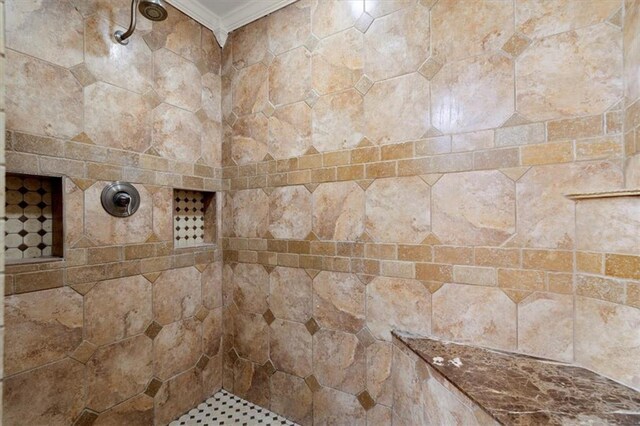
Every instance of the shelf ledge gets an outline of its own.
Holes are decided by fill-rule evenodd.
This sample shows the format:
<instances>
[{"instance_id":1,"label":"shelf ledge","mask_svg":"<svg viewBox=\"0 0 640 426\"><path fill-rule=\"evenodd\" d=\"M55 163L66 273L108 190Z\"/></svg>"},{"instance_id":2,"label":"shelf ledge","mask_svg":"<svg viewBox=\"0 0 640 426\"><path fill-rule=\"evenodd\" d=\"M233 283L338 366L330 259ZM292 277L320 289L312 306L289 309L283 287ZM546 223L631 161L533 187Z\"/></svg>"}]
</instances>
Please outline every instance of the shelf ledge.
<instances>
[{"instance_id":1,"label":"shelf ledge","mask_svg":"<svg viewBox=\"0 0 640 426\"><path fill-rule=\"evenodd\" d=\"M631 197L640 196L640 188L634 189L628 189L614 190L593 192L565 194L565 198L566 197L572 200L577 200L596 199L603 198L626 197Z\"/></svg>"}]
</instances>

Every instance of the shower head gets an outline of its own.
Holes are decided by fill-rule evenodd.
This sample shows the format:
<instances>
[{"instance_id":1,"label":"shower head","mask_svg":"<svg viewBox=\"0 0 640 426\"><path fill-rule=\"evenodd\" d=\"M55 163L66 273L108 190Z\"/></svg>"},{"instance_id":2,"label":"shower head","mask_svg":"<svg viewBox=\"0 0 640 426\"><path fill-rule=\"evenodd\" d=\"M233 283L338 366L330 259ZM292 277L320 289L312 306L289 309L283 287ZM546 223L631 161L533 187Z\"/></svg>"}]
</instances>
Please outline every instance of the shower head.
<instances>
[{"instance_id":1,"label":"shower head","mask_svg":"<svg viewBox=\"0 0 640 426\"><path fill-rule=\"evenodd\" d=\"M114 37L117 42L123 45L128 45L128 39L134 32L136 25L136 7L137 5L141 14L146 18L152 21L164 21L168 16L167 8L163 0L132 0L131 7L131 19L129 27L126 32L121 31L119 30L115 32Z\"/></svg>"},{"instance_id":2,"label":"shower head","mask_svg":"<svg viewBox=\"0 0 640 426\"><path fill-rule=\"evenodd\" d=\"M141 14L146 18L152 21L161 21L165 20L168 16L168 14L166 6L162 0L142 0L139 4L138 8Z\"/></svg>"}]
</instances>

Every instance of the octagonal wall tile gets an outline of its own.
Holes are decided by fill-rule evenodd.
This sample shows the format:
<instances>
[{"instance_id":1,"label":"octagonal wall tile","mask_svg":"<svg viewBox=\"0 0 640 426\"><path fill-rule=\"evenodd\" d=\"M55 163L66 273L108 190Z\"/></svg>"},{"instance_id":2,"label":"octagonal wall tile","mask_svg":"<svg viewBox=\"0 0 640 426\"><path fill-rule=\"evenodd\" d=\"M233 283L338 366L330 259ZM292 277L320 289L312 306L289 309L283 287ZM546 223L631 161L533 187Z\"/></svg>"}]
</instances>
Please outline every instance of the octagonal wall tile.
<instances>
[{"instance_id":1,"label":"octagonal wall tile","mask_svg":"<svg viewBox=\"0 0 640 426\"><path fill-rule=\"evenodd\" d=\"M313 131L312 138L314 147L320 152L337 150L356 147L362 138L364 130L364 110L362 97L355 89L350 89L344 92L322 96L315 105L313 109L312 120Z\"/></svg>"},{"instance_id":2,"label":"octagonal wall tile","mask_svg":"<svg viewBox=\"0 0 640 426\"><path fill-rule=\"evenodd\" d=\"M156 188L152 195L153 209L153 229L154 235L163 241L171 241L173 238L173 188L160 187L162 188Z\"/></svg>"},{"instance_id":3,"label":"octagonal wall tile","mask_svg":"<svg viewBox=\"0 0 640 426\"><path fill-rule=\"evenodd\" d=\"M432 122L433 126L445 133L454 133L498 127L512 115L514 110L514 85L513 64L510 59L499 54L489 54L446 64L435 76L431 81L432 115ZM480 98L484 102L477 102Z\"/></svg>"},{"instance_id":4,"label":"octagonal wall tile","mask_svg":"<svg viewBox=\"0 0 640 426\"><path fill-rule=\"evenodd\" d=\"M155 403L155 421L159 424L169 424L170 422L199 404L202 400L202 387L201 378L194 367L166 381L162 385L156 396Z\"/></svg>"},{"instance_id":5,"label":"octagonal wall tile","mask_svg":"<svg viewBox=\"0 0 640 426\"><path fill-rule=\"evenodd\" d=\"M223 328L222 307L210 311L202 323L203 352L209 356L213 357L220 353L222 345Z\"/></svg>"},{"instance_id":6,"label":"octagonal wall tile","mask_svg":"<svg viewBox=\"0 0 640 426\"><path fill-rule=\"evenodd\" d=\"M392 360L393 346L390 342L376 341L367 348L367 390L372 398L379 404L393 405L393 393Z\"/></svg>"},{"instance_id":7,"label":"octagonal wall tile","mask_svg":"<svg viewBox=\"0 0 640 426\"><path fill-rule=\"evenodd\" d=\"M192 318L180 321L164 326L154 341L153 346L153 367L154 375L162 380L166 380L179 373L189 369L196 364L202 353L202 326L200 322Z\"/></svg>"},{"instance_id":8,"label":"octagonal wall tile","mask_svg":"<svg viewBox=\"0 0 640 426\"><path fill-rule=\"evenodd\" d=\"M209 72L202 76L201 83L202 81L202 108L210 120L220 122L222 121L222 108L221 104L222 100L222 81L219 75Z\"/></svg>"},{"instance_id":9,"label":"octagonal wall tile","mask_svg":"<svg viewBox=\"0 0 640 426\"><path fill-rule=\"evenodd\" d=\"M276 267L270 275L270 285L269 306L275 317L287 320L301 322L306 322L312 315L312 280L304 269L281 267Z\"/></svg>"},{"instance_id":10,"label":"octagonal wall tile","mask_svg":"<svg viewBox=\"0 0 640 426\"><path fill-rule=\"evenodd\" d=\"M362 75L364 64L364 37L362 33L354 28L346 30L321 40L314 51L312 59L312 68L313 88L320 94L326 94L348 89L354 87Z\"/></svg>"},{"instance_id":11,"label":"octagonal wall tile","mask_svg":"<svg viewBox=\"0 0 640 426\"><path fill-rule=\"evenodd\" d=\"M202 273L202 278L201 282L202 290L202 301L204 306L209 309L219 308L223 305L222 295L223 279L223 261L215 261L217 262L210 263Z\"/></svg>"},{"instance_id":12,"label":"octagonal wall tile","mask_svg":"<svg viewBox=\"0 0 640 426\"><path fill-rule=\"evenodd\" d=\"M514 233L516 223L515 214L516 206L515 187L513 182L499 171L479 171L444 175L432 189L432 230L444 244L469 245L498 245L504 242Z\"/></svg>"},{"instance_id":13,"label":"octagonal wall tile","mask_svg":"<svg viewBox=\"0 0 640 426\"><path fill-rule=\"evenodd\" d=\"M200 157L202 126L196 115L182 109L166 104L162 104L153 111L153 145L161 156L175 160L183 161L189 163L195 163Z\"/></svg>"},{"instance_id":14,"label":"octagonal wall tile","mask_svg":"<svg viewBox=\"0 0 640 426\"><path fill-rule=\"evenodd\" d=\"M268 36L267 29L267 19L259 19L234 31L230 36L232 42L231 46L233 54L233 65L238 69L247 67L262 61L267 53Z\"/></svg>"},{"instance_id":15,"label":"octagonal wall tile","mask_svg":"<svg viewBox=\"0 0 640 426\"><path fill-rule=\"evenodd\" d=\"M64 201L63 205L64 211L64 225L65 243L71 245L80 239L84 232L84 191L79 187L70 179L64 179Z\"/></svg>"},{"instance_id":16,"label":"octagonal wall tile","mask_svg":"<svg viewBox=\"0 0 640 426\"><path fill-rule=\"evenodd\" d=\"M5 11L6 21L6 47L39 58L63 67L69 68L83 62L83 48L84 26L83 18L69 2L16 1L7 3ZM66 28L60 32L59 28Z\"/></svg>"},{"instance_id":17,"label":"octagonal wall tile","mask_svg":"<svg viewBox=\"0 0 640 426\"><path fill-rule=\"evenodd\" d=\"M597 251L611 253L619 253L640 254L640 200L631 197L624 198L600 199L583 201L576 203L576 237L578 250Z\"/></svg>"},{"instance_id":18,"label":"octagonal wall tile","mask_svg":"<svg viewBox=\"0 0 640 426\"><path fill-rule=\"evenodd\" d=\"M354 274L335 272L322 271L315 278L313 282L313 317L322 327L331 329L342 330L352 333L356 333L365 325L365 286Z\"/></svg>"},{"instance_id":19,"label":"octagonal wall tile","mask_svg":"<svg viewBox=\"0 0 640 426\"><path fill-rule=\"evenodd\" d=\"M152 424L154 415L154 403L153 398L147 395L141 394L115 406L99 415L93 426L115 426L125 424L137 424L141 425L146 424Z\"/></svg>"},{"instance_id":20,"label":"octagonal wall tile","mask_svg":"<svg viewBox=\"0 0 640 426\"><path fill-rule=\"evenodd\" d=\"M636 36L640 31L640 8L636 0L635 2L627 2L625 9L625 16L623 30L624 63L625 95L629 100L634 100L640 97L640 38Z\"/></svg>"},{"instance_id":21,"label":"octagonal wall tile","mask_svg":"<svg viewBox=\"0 0 640 426\"><path fill-rule=\"evenodd\" d=\"M291 186L285 187L275 188L270 197L270 209L269 207L270 221L269 230L275 238L290 239L304 239L311 232L312 226L312 194L303 186Z\"/></svg>"},{"instance_id":22,"label":"octagonal wall tile","mask_svg":"<svg viewBox=\"0 0 640 426\"><path fill-rule=\"evenodd\" d=\"M434 57L443 63L457 60L494 51L499 50L513 34L513 3L497 0L468 3L462 3L455 0L444 0L437 3L431 11L432 18L433 48Z\"/></svg>"},{"instance_id":23,"label":"octagonal wall tile","mask_svg":"<svg viewBox=\"0 0 640 426\"><path fill-rule=\"evenodd\" d=\"M268 38L268 43L269 49L273 54L277 55L281 53L303 45L311 33L311 8L309 2L295 2L293 6L285 7L267 16Z\"/></svg>"},{"instance_id":24,"label":"octagonal wall tile","mask_svg":"<svg viewBox=\"0 0 640 426\"><path fill-rule=\"evenodd\" d=\"M322 38L338 32L353 26L364 10L364 3L360 0L324 0L322 1L315 1L312 10L312 31L317 37Z\"/></svg>"},{"instance_id":25,"label":"octagonal wall tile","mask_svg":"<svg viewBox=\"0 0 640 426\"><path fill-rule=\"evenodd\" d=\"M261 237L268 228L269 214L269 198L261 189L240 190L233 196L233 226L236 236L240 237L251 238Z\"/></svg>"},{"instance_id":26,"label":"octagonal wall tile","mask_svg":"<svg viewBox=\"0 0 640 426\"><path fill-rule=\"evenodd\" d=\"M429 56L430 32L429 21L429 9L417 4L412 7L405 8L375 20L365 35L365 73L375 81L381 80L416 71Z\"/></svg>"},{"instance_id":27,"label":"octagonal wall tile","mask_svg":"<svg viewBox=\"0 0 640 426\"><path fill-rule=\"evenodd\" d=\"M270 357L276 369L288 373L293 374L299 377L305 377L312 373L312 337L302 323L277 319L271 324L270 335Z\"/></svg>"},{"instance_id":28,"label":"octagonal wall tile","mask_svg":"<svg viewBox=\"0 0 640 426\"><path fill-rule=\"evenodd\" d=\"M242 165L261 161L268 152L269 126L269 120L262 114L253 114L255 115L244 116L238 119L233 126L231 153L232 157L238 165Z\"/></svg>"},{"instance_id":29,"label":"octagonal wall tile","mask_svg":"<svg viewBox=\"0 0 640 426\"><path fill-rule=\"evenodd\" d=\"M233 277L233 288L234 300L239 310L246 312L252 312L258 314L263 314L268 308L267 300L269 293L269 277L263 266L258 264L252 264L242 263L235 266Z\"/></svg>"},{"instance_id":30,"label":"octagonal wall tile","mask_svg":"<svg viewBox=\"0 0 640 426\"><path fill-rule=\"evenodd\" d=\"M202 57L203 53L201 49L203 37L202 36L205 30L201 25L177 9L169 5L167 20L152 23L153 31L161 33L165 39L164 47L194 63L198 62Z\"/></svg>"},{"instance_id":31,"label":"octagonal wall tile","mask_svg":"<svg viewBox=\"0 0 640 426\"><path fill-rule=\"evenodd\" d=\"M430 115L429 82L418 73L413 73L407 75L376 83L371 88L364 98L364 104L366 136L376 144L384 144L420 139L430 127Z\"/></svg>"},{"instance_id":32,"label":"octagonal wall tile","mask_svg":"<svg viewBox=\"0 0 640 426\"><path fill-rule=\"evenodd\" d=\"M518 306L518 350L530 354L546 358L569 362L573 361L573 296L548 293L536 292L521 302Z\"/></svg>"},{"instance_id":33,"label":"octagonal wall tile","mask_svg":"<svg viewBox=\"0 0 640 426\"><path fill-rule=\"evenodd\" d=\"M85 63L88 69L98 80L118 86L141 94L146 92L152 85L152 74L153 64L151 52L139 33L135 33L130 37L128 46L123 46L112 41L113 33L117 30L125 31L125 28L119 26L112 22L97 15L94 15L86 20L85 27Z\"/></svg>"},{"instance_id":34,"label":"octagonal wall tile","mask_svg":"<svg viewBox=\"0 0 640 426\"><path fill-rule=\"evenodd\" d=\"M575 163L532 167L516 184L517 200L517 235L509 244L520 246L546 248L573 248L575 241L575 202L566 198L564 194L583 191L585 187L592 191L605 190L612 187L623 187L623 174L618 165L607 162L592 162L590 163Z\"/></svg>"},{"instance_id":35,"label":"octagonal wall tile","mask_svg":"<svg viewBox=\"0 0 640 426\"><path fill-rule=\"evenodd\" d=\"M365 198L364 191L354 182L338 182L322 184L313 192L313 230L320 239L327 240L354 241L364 232L364 220Z\"/></svg>"},{"instance_id":36,"label":"octagonal wall tile","mask_svg":"<svg viewBox=\"0 0 640 426\"><path fill-rule=\"evenodd\" d=\"M151 145L151 114L142 95L101 82L97 82L84 90L84 109L85 133L98 145L140 152L144 152Z\"/></svg>"},{"instance_id":37,"label":"octagonal wall tile","mask_svg":"<svg viewBox=\"0 0 640 426\"><path fill-rule=\"evenodd\" d=\"M164 271L153 284L153 302L154 320L161 324L168 324L178 320L188 318L195 315L202 302L201 289L201 273L194 267L188 267Z\"/></svg>"},{"instance_id":38,"label":"octagonal wall tile","mask_svg":"<svg viewBox=\"0 0 640 426\"><path fill-rule=\"evenodd\" d=\"M375 18L377 18L407 7L409 7L415 4L415 1L411 0L365 0L365 11L370 15Z\"/></svg>"},{"instance_id":39,"label":"octagonal wall tile","mask_svg":"<svg viewBox=\"0 0 640 426\"><path fill-rule=\"evenodd\" d=\"M510 298L503 292L496 288L451 284L446 284L435 293L432 300L433 318L433 333L446 339L506 350L514 350L517 344L516 337L516 306Z\"/></svg>"},{"instance_id":40,"label":"octagonal wall tile","mask_svg":"<svg viewBox=\"0 0 640 426\"><path fill-rule=\"evenodd\" d=\"M87 407L97 411L102 411L143 391L152 377L152 341L143 335L139 335L98 349L87 364Z\"/></svg>"},{"instance_id":41,"label":"octagonal wall tile","mask_svg":"<svg viewBox=\"0 0 640 426\"><path fill-rule=\"evenodd\" d=\"M269 131L268 152L276 159L290 158L299 156L307 152L311 145L311 137L312 127L311 120L312 112L310 107L304 102L300 102L277 108L274 113L269 119L268 127Z\"/></svg>"},{"instance_id":42,"label":"octagonal wall tile","mask_svg":"<svg viewBox=\"0 0 640 426\"><path fill-rule=\"evenodd\" d=\"M535 41L517 60L517 110L531 120L546 120L554 118L599 114L619 101L623 93L622 70L622 35L620 30L605 23L593 26L552 36ZM563 66L548 66L560 59ZM587 73L586 69L593 70Z\"/></svg>"},{"instance_id":43,"label":"octagonal wall tile","mask_svg":"<svg viewBox=\"0 0 640 426\"><path fill-rule=\"evenodd\" d=\"M6 125L8 129L30 133L70 139L82 131L82 87L71 73L67 70L16 52L8 49L6 63Z\"/></svg>"},{"instance_id":44,"label":"octagonal wall tile","mask_svg":"<svg viewBox=\"0 0 640 426\"><path fill-rule=\"evenodd\" d=\"M269 98L272 104L276 106L304 100L308 92L311 88L311 55L305 47L299 47L281 54L275 57L269 68Z\"/></svg>"},{"instance_id":45,"label":"octagonal wall tile","mask_svg":"<svg viewBox=\"0 0 640 426\"><path fill-rule=\"evenodd\" d=\"M366 364L366 355L365 348L354 334L331 330L320 330L313 337L313 365L314 375L322 385L331 387L354 395L365 388Z\"/></svg>"},{"instance_id":46,"label":"octagonal wall tile","mask_svg":"<svg viewBox=\"0 0 640 426\"><path fill-rule=\"evenodd\" d=\"M90 290L85 297L85 336L87 340L99 346L127 337L142 333L152 320L151 285L143 276L135 276L100 282Z\"/></svg>"},{"instance_id":47,"label":"octagonal wall tile","mask_svg":"<svg viewBox=\"0 0 640 426\"><path fill-rule=\"evenodd\" d=\"M269 354L269 327L263 318L261 314L245 313L239 312L234 319L234 346L240 357L245 358L251 361L262 365L267 361Z\"/></svg>"},{"instance_id":48,"label":"octagonal wall tile","mask_svg":"<svg viewBox=\"0 0 640 426\"><path fill-rule=\"evenodd\" d=\"M4 337L6 350L4 360L4 369L5 375L10 375L61 359L74 350L82 342L82 326L83 308L82 297L68 287L15 295L6 297L4 301L5 324Z\"/></svg>"},{"instance_id":49,"label":"octagonal wall tile","mask_svg":"<svg viewBox=\"0 0 640 426\"><path fill-rule=\"evenodd\" d=\"M201 76L199 71L195 64L166 49L161 49L153 53L154 69L155 89L162 100L169 104L195 112L199 109L201 104L202 90Z\"/></svg>"},{"instance_id":50,"label":"octagonal wall tile","mask_svg":"<svg viewBox=\"0 0 640 426\"><path fill-rule=\"evenodd\" d=\"M344 419L350 419L350 426L362 426L366 425L366 412L359 402L356 396L330 388L325 387L313 394L314 404L314 423L322 425L328 425L339 424Z\"/></svg>"},{"instance_id":51,"label":"octagonal wall tile","mask_svg":"<svg viewBox=\"0 0 640 426\"><path fill-rule=\"evenodd\" d=\"M100 199L103 188L107 185L107 182L96 182L84 192L85 196L85 232L88 238L97 243L105 245L137 243L144 243L152 232L152 207L151 196L145 187L137 184L136 188L140 194L140 206L136 214L125 218L117 218L110 215L102 207Z\"/></svg>"},{"instance_id":52,"label":"octagonal wall tile","mask_svg":"<svg viewBox=\"0 0 640 426\"><path fill-rule=\"evenodd\" d=\"M571 0L542 2L535 0L518 0L516 4L516 30L532 38L540 38L596 24L605 21L617 11L622 5L620 0L604 0L589 2L585 2L581 0Z\"/></svg>"},{"instance_id":53,"label":"octagonal wall tile","mask_svg":"<svg viewBox=\"0 0 640 426\"><path fill-rule=\"evenodd\" d=\"M429 335L431 330L431 295L425 286L420 282L415 280L395 278L377 277L366 287L367 299L367 325L373 336L378 339L392 341L391 331L400 330L424 336Z\"/></svg>"},{"instance_id":54,"label":"octagonal wall tile","mask_svg":"<svg viewBox=\"0 0 640 426\"><path fill-rule=\"evenodd\" d=\"M101 16L112 20L122 26L127 26L130 21L130 17L131 3L127 0L69 0L74 6L85 18L94 15ZM143 31L147 31L151 29L152 25L151 21L145 20L139 20L136 28Z\"/></svg>"},{"instance_id":55,"label":"octagonal wall tile","mask_svg":"<svg viewBox=\"0 0 640 426\"><path fill-rule=\"evenodd\" d=\"M395 178L376 179L366 190L366 230L375 241L385 242L420 243L427 235L430 229L431 220L430 215L430 189L419 177L401 177Z\"/></svg>"},{"instance_id":56,"label":"octagonal wall tile","mask_svg":"<svg viewBox=\"0 0 640 426\"><path fill-rule=\"evenodd\" d=\"M5 424L56 425L67 425L72 424L84 407L84 400L86 391L85 382L85 368L80 362L67 358L58 362L41 367L3 380L3 420Z\"/></svg>"},{"instance_id":57,"label":"octagonal wall tile","mask_svg":"<svg viewBox=\"0 0 640 426\"><path fill-rule=\"evenodd\" d=\"M268 91L269 75L267 67L260 63L243 69L237 72L232 82L232 104L233 112L240 116L254 113L261 112L264 108L268 99Z\"/></svg>"},{"instance_id":58,"label":"octagonal wall tile","mask_svg":"<svg viewBox=\"0 0 640 426\"><path fill-rule=\"evenodd\" d=\"M279 413L287 418L300 424L312 424L313 393L305 383L304 379L278 371L271 377L271 408L274 412Z\"/></svg>"}]
</instances>

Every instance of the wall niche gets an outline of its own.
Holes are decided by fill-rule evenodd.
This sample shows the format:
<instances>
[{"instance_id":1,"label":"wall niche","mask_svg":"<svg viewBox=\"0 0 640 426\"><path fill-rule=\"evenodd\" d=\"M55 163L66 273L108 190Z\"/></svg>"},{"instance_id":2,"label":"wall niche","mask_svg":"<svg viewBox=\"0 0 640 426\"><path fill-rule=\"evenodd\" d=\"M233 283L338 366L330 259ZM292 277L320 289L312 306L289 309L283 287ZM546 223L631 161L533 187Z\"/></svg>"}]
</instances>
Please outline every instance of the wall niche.
<instances>
[{"instance_id":1,"label":"wall niche","mask_svg":"<svg viewBox=\"0 0 640 426\"><path fill-rule=\"evenodd\" d=\"M174 189L173 206L174 244L174 248L181 248L196 247L206 245L211 245L216 243L216 193L181 189Z\"/></svg>"}]
</instances>

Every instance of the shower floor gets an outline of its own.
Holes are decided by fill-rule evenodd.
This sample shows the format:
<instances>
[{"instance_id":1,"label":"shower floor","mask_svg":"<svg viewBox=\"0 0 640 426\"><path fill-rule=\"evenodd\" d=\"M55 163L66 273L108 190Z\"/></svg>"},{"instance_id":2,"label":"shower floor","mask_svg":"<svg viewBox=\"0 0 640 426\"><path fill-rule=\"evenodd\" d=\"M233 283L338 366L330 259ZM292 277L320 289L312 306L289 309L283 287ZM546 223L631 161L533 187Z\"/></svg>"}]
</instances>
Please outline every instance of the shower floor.
<instances>
[{"instance_id":1,"label":"shower floor","mask_svg":"<svg viewBox=\"0 0 640 426\"><path fill-rule=\"evenodd\" d=\"M266 409L251 403L223 390L221 390L211 397L193 409L183 415L178 419L170 423L169 426L207 426L230 425L240 425L247 426L262 425L279 426L283 425L290 426L298 426L297 424L282 417Z\"/></svg>"}]
</instances>

